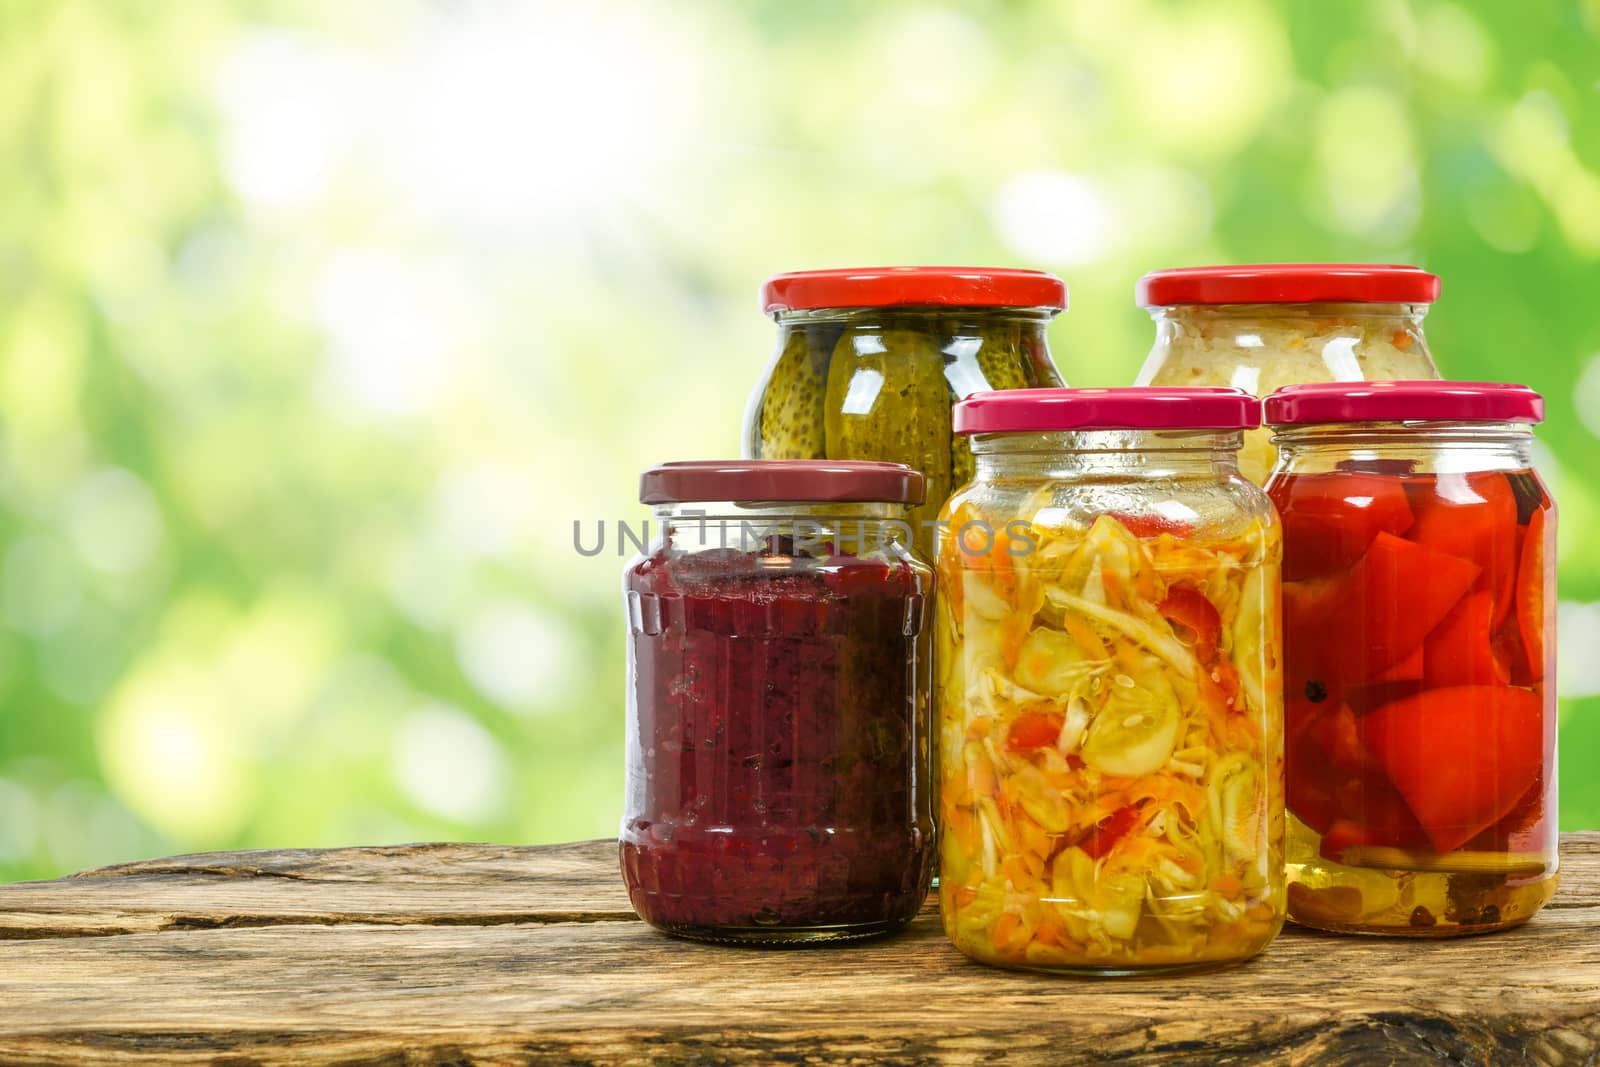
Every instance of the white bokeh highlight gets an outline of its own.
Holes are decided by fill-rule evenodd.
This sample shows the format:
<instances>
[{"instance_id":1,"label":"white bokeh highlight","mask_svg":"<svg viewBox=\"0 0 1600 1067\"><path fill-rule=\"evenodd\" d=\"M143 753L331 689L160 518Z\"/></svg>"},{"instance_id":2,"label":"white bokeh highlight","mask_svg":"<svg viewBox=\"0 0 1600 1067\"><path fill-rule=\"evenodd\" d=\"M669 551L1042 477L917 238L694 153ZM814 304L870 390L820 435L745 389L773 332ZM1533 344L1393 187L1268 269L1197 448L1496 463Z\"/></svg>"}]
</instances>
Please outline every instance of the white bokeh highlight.
<instances>
[{"instance_id":1,"label":"white bokeh highlight","mask_svg":"<svg viewBox=\"0 0 1600 1067\"><path fill-rule=\"evenodd\" d=\"M475 612L462 629L457 645L457 660L468 679L482 695L510 711L521 714L558 708L577 690L576 670L582 660L567 627L558 619L524 602L503 599Z\"/></svg>"},{"instance_id":2,"label":"white bokeh highlight","mask_svg":"<svg viewBox=\"0 0 1600 1067\"><path fill-rule=\"evenodd\" d=\"M400 726L395 738L392 763L394 779L409 801L431 815L465 823L496 817L504 800L509 777L506 757L494 737L462 709L444 704L430 704L409 715Z\"/></svg>"}]
</instances>

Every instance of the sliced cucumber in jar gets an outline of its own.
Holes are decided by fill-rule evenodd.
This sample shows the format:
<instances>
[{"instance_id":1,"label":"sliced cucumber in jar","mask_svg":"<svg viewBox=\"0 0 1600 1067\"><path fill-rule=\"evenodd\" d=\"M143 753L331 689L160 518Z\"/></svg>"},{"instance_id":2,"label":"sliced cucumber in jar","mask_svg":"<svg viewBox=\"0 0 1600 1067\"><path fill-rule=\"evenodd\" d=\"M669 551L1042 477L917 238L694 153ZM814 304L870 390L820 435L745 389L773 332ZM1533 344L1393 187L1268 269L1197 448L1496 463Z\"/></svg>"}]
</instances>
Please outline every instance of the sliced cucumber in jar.
<instances>
[{"instance_id":1,"label":"sliced cucumber in jar","mask_svg":"<svg viewBox=\"0 0 1600 1067\"><path fill-rule=\"evenodd\" d=\"M1151 773L1167 763L1176 747L1182 722L1178 701L1170 683L1158 672L1148 671L1139 683L1122 674L1112 681L1106 702L1090 723L1081 754L1086 764L1103 773L1133 777Z\"/></svg>"},{"instance_id":2,"label":"sliced cucumber in jar","mask_svg":"<svg viewBox=\"0 0 1600 1067\"><path fill-rule=\"evenodd\" d=\"M1023 642L1018 652L1014 676L1019 684L1031 690L1052 696L1060 696L1072 689L1082 676L1086 656L1075 640L1063 632L1045 627L1034 627Z\"/></svg>"}]
</instances>

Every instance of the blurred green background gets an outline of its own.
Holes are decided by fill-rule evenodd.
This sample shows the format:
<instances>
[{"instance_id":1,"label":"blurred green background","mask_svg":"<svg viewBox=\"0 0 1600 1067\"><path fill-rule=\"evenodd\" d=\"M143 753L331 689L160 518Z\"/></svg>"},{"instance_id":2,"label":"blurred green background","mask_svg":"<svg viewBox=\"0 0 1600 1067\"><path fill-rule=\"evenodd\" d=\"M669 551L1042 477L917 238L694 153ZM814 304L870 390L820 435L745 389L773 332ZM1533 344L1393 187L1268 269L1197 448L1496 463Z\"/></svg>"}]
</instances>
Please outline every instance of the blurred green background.
<instances>
[{"instance_id":1,"label":"blurred green background","mask_svg":"<svg viewBox=\"0 0 1600 1067\"><path fill-rule=\"evenodd\" d=\"M176 850L460 838L536 842L614 834L621 807L623 677L617 556L576 554L572 524L637 520L636 473L657 460L735 454L745 397L767 360L773 328L756 310L756 284L778 269L889 263L991 263L1051 268L1069 280L1074 308L1051 332L1058 363L1075 385L1129 383L1152 337L1131 285L1146 268L1207 262L1297 259L1418 262L1445 277L1428 332L1447 375L1529 381L1550 398L1540 460L1561 504L1562 826L1600 827L1600 174L1600 2L1301 2L685 3L0 1L0 5L0 621L0 878L36 877Z\"/></svg>"}]
</instances>

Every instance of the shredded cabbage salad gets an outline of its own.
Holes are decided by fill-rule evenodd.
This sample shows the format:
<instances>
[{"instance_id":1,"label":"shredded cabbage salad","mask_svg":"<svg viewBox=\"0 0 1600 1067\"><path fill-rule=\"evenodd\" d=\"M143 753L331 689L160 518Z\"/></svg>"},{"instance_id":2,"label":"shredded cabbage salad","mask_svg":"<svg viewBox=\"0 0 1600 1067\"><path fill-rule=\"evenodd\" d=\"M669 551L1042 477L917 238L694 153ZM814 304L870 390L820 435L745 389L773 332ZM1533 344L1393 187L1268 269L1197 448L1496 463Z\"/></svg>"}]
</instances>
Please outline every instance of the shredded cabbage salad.
<instances>
[{"instance_id":1,"label":"shredded cabbage salad","mask_svg":"<svg viewBox=\"0 0 1600 1067\"><path fill-rule=\"evenodd\" d=\"M1321 305L1227 305L1216 307L1193 305L1162 309L1156 342L1135 384L1180 386L1231 385L1264 397L1282 386L1304 382L1439 378L1417 318L1399 313L1399 306ZM1263 485L1277 458L1270 431L1265 427L1247 432L1239 460L1241 473Z\"/></svg>"},{"instance_id":2,"label":"shredded cabbage salad","mask_svg":"<svg viewBox=\"0 0 1600 1067\"><path fill-rule=\"evenodd\" d=\"M1042 490L1032 507L1031 550L1020 553L1003 531L1016 516L982 514L972 501L953 500L939 557L941 593L937 619L942 778L941 908L946 931L959 948L980 960L1017 966L1104 969L1171 966L1243 958L1265 946L1281 925L1283 910L1282 709L1277 526L1260 521L1228 540L1202 540L1180 523L1100 515L1088 526L1042 524L1050 491Z\"/></svg>"}]
</instances>

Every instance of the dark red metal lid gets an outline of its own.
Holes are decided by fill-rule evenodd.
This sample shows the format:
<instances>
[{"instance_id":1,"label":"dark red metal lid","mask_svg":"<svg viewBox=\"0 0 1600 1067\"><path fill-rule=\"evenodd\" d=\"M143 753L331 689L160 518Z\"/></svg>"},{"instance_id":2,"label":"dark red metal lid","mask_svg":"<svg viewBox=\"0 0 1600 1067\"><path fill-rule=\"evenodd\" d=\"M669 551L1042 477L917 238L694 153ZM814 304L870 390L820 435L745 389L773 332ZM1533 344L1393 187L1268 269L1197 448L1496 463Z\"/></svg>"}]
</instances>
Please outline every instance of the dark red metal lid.
<instances>
[{"instance_id":1,"label":"dark red metal lid","mask_svg":"<svg viewBox=\"0 0 1600 1067\"><path fill-rule=\"evenodd\" d=\"M1318 383L1285 386L1264 400L1265 422L1274 426L1325 423L1381 421L1469 421L1539 423L1545 418L1543 396L1526 386L1515 384L1419 380Z\"/></svg>"},{"instance_id":2,"label":"dark red metal lid","mask_svg":"<svg viewBox=\"0 0 1600 1067\"><path fill-rule=\"evenodd\" d=\"M722 501L801 502L877 502L917 505L924 501L924 475L909 466L887 462L812 460L710 460L670 462L649 469L641 476L640 501L646 504Z\"/></svg>"},{"instance_id":3,"label":"dark red metal lid","mask_svg":"<svg viewBox=\"0 0 1600 1067\"><path fill-rule=\"evenodd\" d=\"M1247 392L1227 387L1128 387L1120 388L1048 388L979 392L954 406L954 432L965 434L1113 429L1253 429L1260 424L1260 401Z\"/></svg>"},{"instance_id":4,"label":"dark red metal lid","mask_svg":"<svg viewBox=\"0 0 1600 1067\"><path fill-rule=\"evenodd\" d=\"M768 278L760 288L763 313L792 310L893 306L1005 307L1062 311L1068 307L1067 287L1061 279L1045 272L1008 268L962 267L881 267L833 269L784 273Z\"/></svg>"},{"instance_id":5,"label":"dark red metal lid","mask_svg":"<svg viewBox=\"0 0 1600 1067\"><path fill-rule=\"evenodd\" d=\"M1386 264L1288 263L1179 268L1149 272L1136 283L1136 303L1143 308L1195 304L1351 302L1428 304L1438 300L1441 279L1415 266Z\"/></svg>"}]
</instances>

